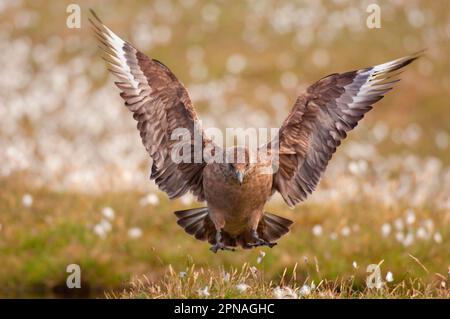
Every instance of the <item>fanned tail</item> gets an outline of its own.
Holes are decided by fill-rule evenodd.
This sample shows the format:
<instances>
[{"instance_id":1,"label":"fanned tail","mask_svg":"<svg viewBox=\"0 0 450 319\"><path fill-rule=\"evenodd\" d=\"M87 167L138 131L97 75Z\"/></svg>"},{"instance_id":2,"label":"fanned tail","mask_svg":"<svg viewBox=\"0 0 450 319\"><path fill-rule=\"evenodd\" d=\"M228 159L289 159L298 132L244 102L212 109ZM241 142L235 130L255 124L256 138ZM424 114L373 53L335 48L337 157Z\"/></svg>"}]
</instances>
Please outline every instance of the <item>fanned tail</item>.
<instances>
[{"instance_id":1,"label":"fanned tail","mask_svg":"<svg viewBox=\"0 0 450 319\"><path fill-rule=\"evenodd\" d=\"M177 224L181 226L185 231L187 233L194 236L196 239L204 241L206 240L213 244L215 237L215 229L214 225L209 217L207 207L201 207L203 208L198 208L176 211L175 214L178 219Z\"/></svg>"},{"instance_id":2,"label":"fanned tail","mask_svg":"<svg viewBox=\"0 0 450 319\"><path fill-rule=\"evenodd\" d=\"M265 212L258 226L258 230L257 230L259 237L271 243L275 242L284 235L288 233L290 227L293 223L293 221L280 216Z\"/></svg>"}]
</instances>

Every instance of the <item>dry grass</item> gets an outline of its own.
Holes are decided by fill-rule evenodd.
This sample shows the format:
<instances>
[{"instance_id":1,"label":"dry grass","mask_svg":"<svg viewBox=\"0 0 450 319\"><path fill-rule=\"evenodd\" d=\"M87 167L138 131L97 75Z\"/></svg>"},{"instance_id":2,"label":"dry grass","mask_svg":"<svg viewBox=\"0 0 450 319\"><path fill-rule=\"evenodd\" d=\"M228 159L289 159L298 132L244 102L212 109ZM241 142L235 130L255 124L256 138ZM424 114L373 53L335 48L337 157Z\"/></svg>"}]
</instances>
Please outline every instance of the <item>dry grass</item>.
<instances>
[{"instance_id":1,"label":"dry grass","mask_svg":"<svg viewBox=\"0 0 450 319\"><path fill-rule=\"evenodd\" d=\"M316 283L307 278L302 282L297 279L298 269L296 264L292 270L285 269L281 278L276 281L267 281L262 270L245 263L240 269L232 268L227 272L222 266L217 269L206 269L192 265L187 272L179 274L170 266L162 278L156 281L152 280L145 276L132 280L130 287L122 292L105 293L108 298L328 298L450 298L450 291L446 288L447 278L437 273L435 281L427 283L420 279L406 278L394 283L384 282L381 288L362 288L360 283L353 275L332 280L323 279Z\"/></svg>"}]
</instances>

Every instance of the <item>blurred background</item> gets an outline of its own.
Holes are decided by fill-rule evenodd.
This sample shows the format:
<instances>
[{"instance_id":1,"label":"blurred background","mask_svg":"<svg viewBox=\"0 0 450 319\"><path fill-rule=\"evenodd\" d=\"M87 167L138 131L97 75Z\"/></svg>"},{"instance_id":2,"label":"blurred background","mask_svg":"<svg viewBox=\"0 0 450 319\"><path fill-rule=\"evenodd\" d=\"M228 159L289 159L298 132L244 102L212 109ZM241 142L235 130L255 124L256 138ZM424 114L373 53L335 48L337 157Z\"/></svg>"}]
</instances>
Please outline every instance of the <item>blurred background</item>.
<instances>
[{"instance_id":1,"label":"blurred background","mask_svg":"<svg viewBox=\"0 0 450 319\"><path fill-rule=\"evenodd\" d=\"M428 282L437 281L436 272L448 279L450 263L450 119L450 14L447 1L376 1L381 9L381 29L368 29L366 7L374 1L206 1L202 0L138 1L77 1L81 8L81 29L66 27L67 6L75 1L17 1L1 0L0 9L0 297L66 296L74 293L65 291L66 265L76 263L82 268L82 289L76 293L91 297L101 296L105 290L121 290L134 277L142 275L156 281L169 265L182 273L191 263L208 267L243 265L245 261L263 269L267 278L277 280L285 267L299 266L301 280L353 276L363 285L366 265L384 260L382 272L392 271L395 279L420 278ZM91 7L113 31L145 53L167 65L186 86L205 127L278 127L287 115L298 94L311 84L326 75L379 64L427 48L426 55L406 69L399 84L366 117L337 151L315 193L304 203L291 210L275 195L267 210L295 220L293 231L272 250L263 249L266 253L263 261L257 259L260 250L212 255L207 244L196 241L177 226L173 210L201 206L190 195L171 202L149 180L150 160L141 144L132 116L126 109L99 53L87 19ZM411 260L410 254L418 258L427 268L427 272ZM320 266L320 273L314 270L312 259Z\"/></svg>"}]
</instances>

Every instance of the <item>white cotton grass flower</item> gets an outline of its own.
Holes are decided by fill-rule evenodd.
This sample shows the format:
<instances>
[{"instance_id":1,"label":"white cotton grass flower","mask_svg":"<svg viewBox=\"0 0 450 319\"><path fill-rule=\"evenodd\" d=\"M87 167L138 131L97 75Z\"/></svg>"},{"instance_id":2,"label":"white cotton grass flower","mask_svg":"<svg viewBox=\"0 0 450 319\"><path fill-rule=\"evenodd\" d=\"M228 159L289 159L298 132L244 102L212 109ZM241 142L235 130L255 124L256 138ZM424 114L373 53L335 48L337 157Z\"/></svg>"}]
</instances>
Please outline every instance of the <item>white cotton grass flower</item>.
<instances>
[{"instance_id":1,"label":"white cotton grass flower","mask_svg":"<svg viewBox=\"0 0 450 319\"><path fill-rule=\"evenodd\" d=\"M356 261L353 261L352 266L354 269L358 269L358 265Z\"/></svg>"},{"instance_id":2,"label":"white cotton grass flower","mask_svg":"<svg viewBox=\"0 0 450 319\"><path fill-rule=\"evenodd\" d=\"M183 205L187 206L192 204L194 200L194 198L192 194L188 193L189 194L186 194L180 198L181 201Z\"/></svg>"},{"instance_id":3,"label":"white cotton grass flower","mask_svg":"<svg viewBox=\"0 0 450 319\"><path fill-rule=\"evenodd\" d=\"M351 227L346 226L342 228L340 233L341 233L342 236L347 237L349 236L351 231L350 228Z\"/></svg>"},{"instance_id":4,"label":"white cotton grass flower","mask_svg":"<svg viewBox=\"0 0 450 319\"><path fill-rule=\"evenodd\" d=\"M152 193L149 194L145 196L146 197L141 198L140 203L141 206L145 206L150 205L155 206L159 204L159 199L157 195Z\"/></svg>"},{"instance_id":5,"label":"white cotton grass flower","mask_svg":"<svg viewBox=\"0 0 450 319\"><path fill-rule=\"evenodd\" d=\"M397 232L395 236L396 240L401 243L402 242L403 242L405 237L404 233L400 231L401 232Z\"/></svg>"},{"instance_id":6,"label":"white cotton grass flower","mask_svg":"<svg viewBox=\"0 0 450 319\"><path fill-rule=\"evenodd\" d=\"M306 296L310 295L312 290L310 286L306 284L305 284L300 288L299 293L302 296Z\"/></svg>"},{"instance_id":7,"label":"white cotton grass flower","mask_svg":"<svg viewBox=\"0 0 450 319\"><path fill-rule=\"evenodd\" d=\"M439 244L442 243L443 239L441 234L440 232L436 232L435 234L434 232L433 238L435 242Z\"/></svg>"},{"instance_id":8,"label":"white cotton grass flower","mask_svg":"<svg viewBox=\"0 0 450 319\"><path fill-rule=\"evenodd\" d=\"M104 219L103 218L100 222L95 225L93 229L94 233L102 239L106 238L108 231L109 233L112 229L112 226L108 220Z\"/></svg>"},{"instance_id":9,"label":"white cotton grass flower","mask_svg":"<svg viewBox=\"0 0 450 319\"><path fill-rule=\"evenodd\" d=\"M106 238L106 233L107 233L101 225L102 224L96 224L93 229L94 233L98 236L103 239Z\"/></svg>"},{"instance_id":10,"label":"white cotton grass flower","mask_svg":"<svg viewBox=\"0 0 450 319\"><path fill-rule=\"evenodd\" d=\"M393 273L390 271L388 271L386 275L386 278L385 278L387 282L393 282L394 280Z\"/></svg>"},{"instance_id":11,"label":"white cotton grass flower","mask_svg":"<svg viewBox=\"0 0 450 319\"><path fill-rule=\"evenodd\" d=\"M219 7L217 5L213 4L206 4L202 9L202 16L203 20L207 22L212 23L216 22L220 15L221 11Z\"/></svg>"},{"instance_id":12,"label":"white cotton grass flower","mask_svg":"<svg viewBox=\"0 0 450 319\"><path fill-rule=\"evenodd\" d=\"M112 230L112 226L110 222L108 220L104 219L103 218L99 224L104 228L106 232L110 232Z\"/></svg>"},{"instance_id":13,"label":"white cotton grass flower","mask_svg":"<svg viewBox=\"0 0 450 319\"><path fill-rule=\"evenodd\" d=\"M128 237L132 239L140 238L141 237L143 233L142 230L138 227L133 227L128 230Z\"/></svg>"},{"instance_id":14,"label":"white cotton grass flower","mask_svg":"<svg viewBox=\"0 0 450 319\"><path fill-rule=\"evenodd\" d=\"M403 240L403 242L402 242L405 247L407 247L413 244L414 242L414 236L411 232L407 234Z\"/></svg>"},{"instance_id":15,"label":"white cotton grass flower","mask_svg":"<svg viewBox=\"0 0 450 319\"><path fill-rule=\"evenodd\" d=\"M209 287L207 286L204 287L199 289L198 288L197 292L200 297L209 297L210 295L209 291Z\"/></svg>"},{"instance_id":16,"label":"white cotton grass flower","mask_svg":"<svg viewBox=\"0 0 450 319\"><path fill-rule=\"evenodd\" d=\"M237 74L241 72L245 69L246 65L247 64L246 59L243 55L239 54L233 54L227 59L227 63L226 65L227 69L230 73Z\"/></svg>"},{"instance_id":17,"label":"white cotton grass flower","mask_svg":"<svg viewBox=\"0 0 450 319\"><path fill-rule=\"evenodd\" d=\"M416 219L416 216L413 210L411 209L410 208L407 212L406 219L406 223L409 225L415 224L414 223Z\"/></svg>"},{"instance_id":18,"label":"white cotton grass flower","mask_svg":"<svg viewBox=\"0 0 450 319\"><path fill-rule=\"evenodd\" d=\"M321 225L318 224L313 226L312 231L313 235L317 237L321 236L323 232L323 229Z\"/></svg>"},{"instance_id":19,"label":"white cotton grass flower","mask_svg":"<svg viewBox=\"0 0 450 319\"><path fill-rule=\"evenodd\" d=\"M267 254L263 251L260 251L260 252L257 258L257 263L260 264L265 256Z\"/></svg>"},{"instance_id":20,"label":"white cotton grass flower","mask_svg":"<svg viewBox=\"0 0 450 319\"><path fill-rule=\"evenodd\" d=\"M384 223L381 227L381 233L383 237L387 237L389 236L391 232L391 228L392 228L390 224L388 223Z\"/></svg>"},{"instance_id":21,"label":"white cotton grass flower","mask_svg":"<svg viewBox=\"0 0 450 319\"><path fill-rule=\"evenodd\" d=\"M401 218L397 218L394 222L394 224L395 228L399 231L402 231L404 228L404 224L402 219Z\"/></svg>"},{"instance_id":22,"label":"white cotton grass flower","mask_svg":"<svg viewBox=\"0 0 450 319\"><path fill-rule=\"evenodd\" d=\"M250 289L250 286L244 283L241 283L237 285L236 288L240 293L244 293L249 287Z\"/></svg>"},{"instance_id":23,"label":"white cotton grass flower","mask_svg":"<svg viewBox=\"0 0 450 319\"><path fill-rule=\"evenodd\" d=\"M110 207L104 207L102 210L102 215L106 218L110 220L114 220L115 216L115 211Z\"/></svg>"},{"instance_id":24,"label":"white cotton grass flower","mask_svg":"<svg viewBox=\"0 0 450 319\"><path fill-rule=\"evenodd\" d=\"M32 206L33 202L33 198L32 195L31 195L27 193L28 194L24 194L22 198L22 204L23 206L28 208Z\"/></svg>"},{"instance_id":25,"label":"white cotton grass flower","mask_svg":"<svg viewBox=\"0 0 450 319\"><path fill-rule=\"evenodd\" d=\"M442 131L436 134L435 139L436 146L442 150L444 150L448 148L450 144L450 138L448 134L446 132Z\"/></svg>"},{"instance_id":26,"label":"white cotton grass flower","mask_svg":"<svg viewBox=\"0 0 450 319\"><path fill-rule=\"evenodd\" d=\"M292 289L289 287L280 287L278 286L273 289L273 296L277 299L297 299L298 297L297 293Z\"/></svg>"},{"instance_id":27,"label":"white cotton grass flower","mask_svg":"<svg viewBox=\"0 0 450 319\"><path fill-rule=\"evenodd\" d=\"M425 239L423 240L429 239L430 236L429 235L427 231L424 227L419 227L416 231L416 237L420 239Z\"/></svg>"}]
</instances>

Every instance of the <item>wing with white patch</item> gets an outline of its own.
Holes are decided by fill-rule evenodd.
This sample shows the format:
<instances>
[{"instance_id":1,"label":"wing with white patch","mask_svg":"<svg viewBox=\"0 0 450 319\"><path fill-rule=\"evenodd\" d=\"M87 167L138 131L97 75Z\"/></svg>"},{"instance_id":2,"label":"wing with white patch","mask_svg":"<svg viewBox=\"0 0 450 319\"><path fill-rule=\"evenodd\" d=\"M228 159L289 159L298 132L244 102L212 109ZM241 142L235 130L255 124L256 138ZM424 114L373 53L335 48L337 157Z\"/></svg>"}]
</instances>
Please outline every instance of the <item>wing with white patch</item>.
<instances>
[{"instance_id":1,"label":"wing with white patch","mask_svg":"<svg viewBox=\"0 0 450 319\"><path fill-rule=\"evenodd\" d=\"M202 175L205 162L194 161L194 152L201 152L209 140L205 138L187 91L170 70L159 61L149 58L127 42L123 41L99 20L92 10L93 19L89 19L91 23L104 54L103 58L108 62L110 71L119 79L115 83L121 91L121 96L124 100L126 106L133 114L134 119L138 122L137 127L144 145L153 160L151 178L154 179L159 188L167 193L170 198L176 198L190 191L200 200L204 200ZM181 163L172 160L171 154L179 140L172 140L172 133L177 129L188 129L191 138L188 145L191 149L191 157L190 164L186 159ZM194 139L197 135L201 137L201 147L194 147Z\"/></svg>"},{"instance_id":2,"label":"wing with white patch","mask_svg":"<svg viewBox=\"0 0 450 319\"><path fill-rule=\"evenodd\" d=\"M274 143L278 143L279 151L279 165L278 170L274 175L273 190L280 193L288 205L293 206L304 199L313 192L332 155L350 130L354 128L367 112L372 109L372 105L383 97L385 93L392 89L395 82L400 81L396 77L404 67L419 57L420 53L409 56L376 66L350 72L329 75L310 86L304 94L299 96L293 108L280 129L277 138L268 145L274 149Z\"/></svg>"}]
</instances>

